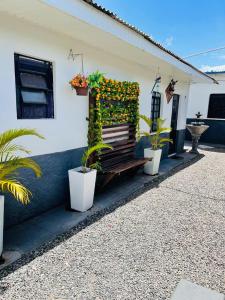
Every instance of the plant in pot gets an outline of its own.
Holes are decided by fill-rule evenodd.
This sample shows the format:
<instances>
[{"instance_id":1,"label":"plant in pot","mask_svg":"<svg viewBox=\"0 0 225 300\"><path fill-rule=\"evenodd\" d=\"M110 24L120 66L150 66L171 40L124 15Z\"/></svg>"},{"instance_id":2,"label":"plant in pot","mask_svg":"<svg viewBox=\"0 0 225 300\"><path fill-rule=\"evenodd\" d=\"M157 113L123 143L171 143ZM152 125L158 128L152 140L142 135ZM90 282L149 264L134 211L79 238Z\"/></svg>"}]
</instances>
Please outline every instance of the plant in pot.
<instances>
[{"instance_id":1,"label":"plant in pot","mask_svg":"<svg viewBox=\"0 0 225 300\"><path fill-rule=\"evenodd\" d=\"M98 152L105 148L112 149L110 145L102 143L99 143L96 145L88 148L84 153L81 160L81 166L74 169L69 170L69 175L70 195L71 209L83 212L91 208L93 204L94 195L96 179L97 171L101 169L100 163L98 162L92 164L90 161L91 156L96 152Z\"/></svg>"},{"instance_id":2,"label":"plant in pot","mask_svg":"<svg viewBox=\"0 0 225 300\"><path fill-rule=\"evenodd\" d=\"M8 192L12 194L16 200L25 205L26 205L30 202L31 192L17 179L18 177L17 171L20 169L28 168L32 170L37 177L41 177L41 170L38 164L30 158L19 157L19 153L29 154L31 152L22 146L13 143L14 139L24 136L35 136L43 139L44 138L33 129L13 129L4 132L0 134L0 192L4 193ZM3 244L3 235L4 213L4 196L0 194L0 254L2 258Z\"/></svg>"},{"instance_id":3,"label":"plant in pot","mask_svg":"<svg viewBox=\"0 0 225 300\"><path fill-rule=\"evenodd\" d=\"M159 170L160 160L161 160L162 148L163 147L168 143L173 143L172 139L165 137L160 136L165 133L169 133L171 132L171 128L162 127L166 120L159 118L156 121L156 131L151 133L151 130L153 122L151 119L144 115L140 115L140 119L141 119L146 123L149 128L149 132L144 131L140 132L140 135L146 136L148 138L152 148L148 148L144 149L144 157L147 158L151 158L152 160L146 163L144 167L144 172L149 175L153 175L157 174Z\"/></svg>"},{"instance_id":4,"label":"plant in pot","mask_svg":"<svg viewBox=\"0 0 225 300\"><path fill-rule=\"evenodd\" d=\"M87 96L88 94L88 86L87 77L81 74L78 74L69 82L72 88L76 90L77 95L82 96Z\"/></svg>"}]
</instances>

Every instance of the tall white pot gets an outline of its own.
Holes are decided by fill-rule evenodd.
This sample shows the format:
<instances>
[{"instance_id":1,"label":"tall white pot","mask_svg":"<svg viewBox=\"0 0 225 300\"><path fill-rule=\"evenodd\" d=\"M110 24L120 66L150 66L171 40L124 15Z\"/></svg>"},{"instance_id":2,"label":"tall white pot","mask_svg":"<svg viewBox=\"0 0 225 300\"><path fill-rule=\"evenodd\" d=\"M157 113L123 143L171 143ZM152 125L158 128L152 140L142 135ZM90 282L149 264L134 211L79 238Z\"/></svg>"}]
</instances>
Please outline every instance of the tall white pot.
<instances>
[{"instance_id":1,"label":"tall white pot","mask_svg":"<svg viewBox=\"0 0 225 300\"><path fill-rule=\"evenodd\" d=\"M3 236L4 220L4 196L1 196L0 194L0 256L2 255L3 249Z\"/></svg>"},{"instance_id":2,"label":"tall white pot","mask_svg":"<svg viewBox=\"0 0 225 300\"><path fill-rule=\"evenodd\" d=\"M147 148L145 149L144 150L144 157L147 158L152 158L152 160L148 162L144 165L144 173L149 175L153 175L158 174L159 170L160 161L161 159L162 149L154 150L150 149L152 148Z\"/></svg>"},{"instance_id":3,"label":"tall white pot","mask_svg":"<svg viewBox=\"0 0 225 300\"><path fill-rule=\"evenodd\" d=\"M96 177L97 171L93 169L88 169L88 173L82 173L81 171L82 169L83 168L79 167L74 169L69 170L69 176L70 194L71 208L78 211L83 212L89 209L93 206L94 193L95 189Z\"/></svg>"}]
</instances>

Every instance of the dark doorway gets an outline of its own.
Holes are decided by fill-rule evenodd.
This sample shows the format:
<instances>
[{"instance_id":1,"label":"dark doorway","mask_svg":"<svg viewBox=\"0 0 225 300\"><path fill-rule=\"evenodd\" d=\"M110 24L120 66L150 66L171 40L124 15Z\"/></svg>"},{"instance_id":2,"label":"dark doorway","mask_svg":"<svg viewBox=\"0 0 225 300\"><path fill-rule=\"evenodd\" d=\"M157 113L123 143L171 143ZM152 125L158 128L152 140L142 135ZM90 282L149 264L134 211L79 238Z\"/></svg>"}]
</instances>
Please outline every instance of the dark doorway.
<instances>
[{"instance_id":1,"label":"dark doorway","mask_svg":"<svg viewBox=\"0 0 225 300\"><path fill-rule=\"evenodd\" d=\"M170 138L173 140L173 144L171 143L170 142L169 150L169 154L171 154L176 153L176 149L177 135L177 122L178 118L179 104L179 95L175 94L173 95L172 106L172 111L171 122L171 126L172 130L170 134Z\"/></svg>"}]
</instances>

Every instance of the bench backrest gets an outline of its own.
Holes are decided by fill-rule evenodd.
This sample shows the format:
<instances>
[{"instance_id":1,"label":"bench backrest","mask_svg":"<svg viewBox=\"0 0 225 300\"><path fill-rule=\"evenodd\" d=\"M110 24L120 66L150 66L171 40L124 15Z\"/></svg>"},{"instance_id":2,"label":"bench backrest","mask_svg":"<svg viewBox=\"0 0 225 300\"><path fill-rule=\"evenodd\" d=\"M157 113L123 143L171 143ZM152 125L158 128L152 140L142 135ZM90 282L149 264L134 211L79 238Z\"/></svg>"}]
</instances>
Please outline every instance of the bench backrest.
<instances>
[{"instance_id":1,"label":"bench backrest","mask_svg":"<svg viewBox=\"0 0 225 300\"><path fill-rule=\"evenodd\" d=\"M108 149L102 150L99 156L100 161L102 169L109 169L114 166L120 163L126 162L134 158L135 154L135 144L136 140L135 138L136 132L135 126L131 124L120 124L118 125L104 126L102 130L102 134L103 142L112 146L113 150Z\"/></svg>"}]
</instances>

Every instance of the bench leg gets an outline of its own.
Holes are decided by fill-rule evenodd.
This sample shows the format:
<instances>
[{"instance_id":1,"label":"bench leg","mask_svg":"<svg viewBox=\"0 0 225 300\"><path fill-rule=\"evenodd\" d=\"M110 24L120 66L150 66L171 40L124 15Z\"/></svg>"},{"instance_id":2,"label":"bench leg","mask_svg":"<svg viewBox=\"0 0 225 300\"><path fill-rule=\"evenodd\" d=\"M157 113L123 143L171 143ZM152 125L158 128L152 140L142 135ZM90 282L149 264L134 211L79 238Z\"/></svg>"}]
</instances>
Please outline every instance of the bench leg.
<instances>
[{"instance_id":1,"label":"bench leg","mask_svg":"<svg viewBox=\"0 0 225 300\"><path fill-rule=\"evenodd\" d=\"M137 173L139 169L138 167L134 168L129 171L130 176L135 176Z\"/></svg>"},{"instance_id":2,"label":"bench leg","mask_svg":"<svg viewBox=\"0 0 225 300\"><path fill-rule=\"evenodd\" d=\"M115 174L113 173L109 173L111 174L106 175L101 185L101 189L103 189L115 176Z\"/></svg>"}]
</instances>

